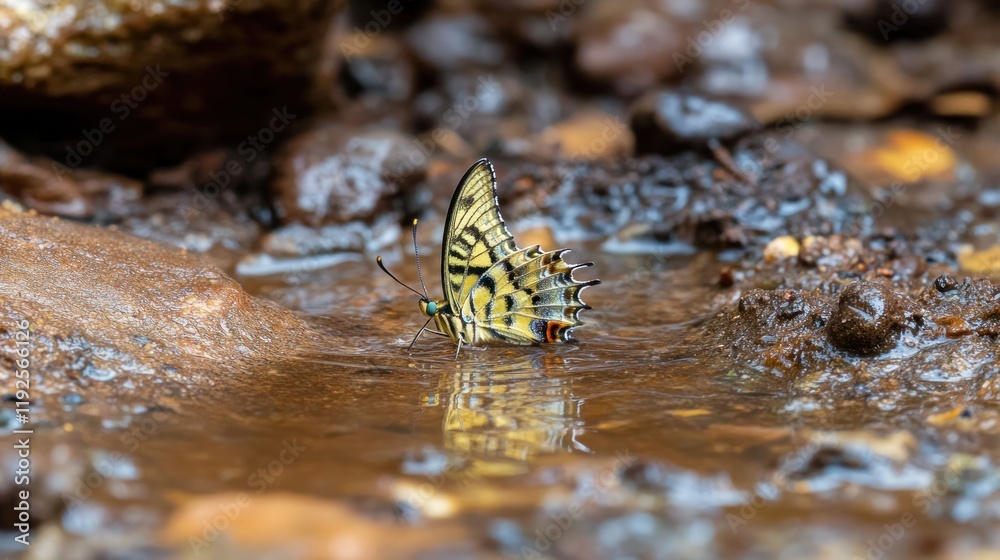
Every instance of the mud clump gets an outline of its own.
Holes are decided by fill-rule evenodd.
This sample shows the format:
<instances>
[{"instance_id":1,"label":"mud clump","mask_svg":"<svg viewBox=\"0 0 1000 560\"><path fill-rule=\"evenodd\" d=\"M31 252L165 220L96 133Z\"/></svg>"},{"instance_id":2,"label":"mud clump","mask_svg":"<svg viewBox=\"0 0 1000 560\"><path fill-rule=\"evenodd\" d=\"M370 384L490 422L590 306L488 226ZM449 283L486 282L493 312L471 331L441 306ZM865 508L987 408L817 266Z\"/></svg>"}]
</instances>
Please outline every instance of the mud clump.
<instances>
[{"instance_id":1,"label":"mud clump","mask_svg":"<svg viewBox=\"0 0 1000 560\"><path fill-rule=\"evenodd\" d=\"M710 354L720 353L762 390L777 390L820 406L838 407L871 402L888 411L910 398L931 406L936 399L947 405L961 394L991 395L988 366L996 360L996 336L1000 331L1000 312L996 303L1000 289L987 279L955 279L953 265L918 256L916 246L901 236L877 235L865 238L833 236L806 238L800 256L771 261L753 255L725 274L727 287L720 287L720 297L733 298L732 290L739 290L739 298L706 324L706 334L717 344Z\"/></svg>"},{"instance_id":2,"label":"mud clump","mask_svg":"<svg viewBox=\"0 0 1000 560\"><path fill-rule=\"evenodd\" d=\"M904 319L898 298L888 286L875 282L856 282L842 292L830 318L828 332L831 341L836 347L851 353L864 356L873 356L886 352L895 345L899 337L899 329Z\"/></svg>"}]
</instances>

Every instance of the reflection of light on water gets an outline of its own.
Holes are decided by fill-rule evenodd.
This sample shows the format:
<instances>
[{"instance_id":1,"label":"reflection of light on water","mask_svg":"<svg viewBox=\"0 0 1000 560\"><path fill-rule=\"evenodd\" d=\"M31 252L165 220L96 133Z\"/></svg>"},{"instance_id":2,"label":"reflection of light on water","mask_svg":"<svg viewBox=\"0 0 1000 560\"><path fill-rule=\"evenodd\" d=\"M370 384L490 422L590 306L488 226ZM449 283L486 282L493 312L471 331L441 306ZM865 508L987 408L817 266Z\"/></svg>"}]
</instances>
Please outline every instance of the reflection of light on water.
<instances>
[{"instance_id":1,"label":"reflection of light on water","mask_svg":"<svg viewBox=\"0 0 1000 560\"><path fill-rule=\"evenodd\" d=\"M590 452L576 440L581 400L573 396L569 381L560 377L548 377L549 373L563 370L554 366L561 359L538 350L534 355L500 365L489 365L473 362L456 364L457 371L443 374L438 392L424 396L422 405L426 407L444 406L443 439L445 448L469 459L471 468L480 474L502 476L526 471L528 462L541 455L558 452Z\"/></svg>"}]
</instances>

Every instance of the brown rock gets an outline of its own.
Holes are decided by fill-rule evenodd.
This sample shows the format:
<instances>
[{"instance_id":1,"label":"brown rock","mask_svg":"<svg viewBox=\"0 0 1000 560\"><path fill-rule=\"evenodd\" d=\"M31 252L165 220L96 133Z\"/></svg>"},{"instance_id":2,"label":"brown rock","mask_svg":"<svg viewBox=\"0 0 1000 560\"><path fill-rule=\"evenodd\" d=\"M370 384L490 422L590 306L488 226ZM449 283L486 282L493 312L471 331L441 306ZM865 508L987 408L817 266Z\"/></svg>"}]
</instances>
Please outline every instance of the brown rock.
<instances>
[{"instance_id":1,"label":"brown rock","mask_svg":"<svg viewBox=\"0 0 1000 560\"><path fill-rule=\"evenodd\" d=\"M652 8L629 10L616 3L605 5L583 16L589 18L581 26L577 36L578 50L576 56L576 63L584 74L595 80L610 84L620 93L628 95L638 93L651 87L678 73L679 69L673 55L683 50L684 36L677 24L668 16Z\"/></svg>"},{"instance_id":2,"label":"brown rock","mask_svg":"<svg viewBox=\"0 0 1000 560\"><path fill-rule=\"evenodd\" d=\"M0 140L0 191L21 202L26 206L39 212L77 218L91 218L98 214L116 218L125 215L141 198L142 184L132 179L85 169L70 169L44 157L27 158Z\"/></svg>"},{"instance_id":3,"label":"brown rock","mask_svg":"<svg viewBox=\"0 0 1000 560\"><path fill-rule=\"evenodd\" d=\"M49 388L60 388L60 378L85 387L124 376L134 380L182 375L188 380L199 372L244 372L249 365L288 350L306 338L308 330L304 322L278 305L253 298L218 269L182 251L115 231L0 209L0 312L0 346L3 371L12 371L17 323L29 322L31 372L44 375Z\"/></svg>"},{"instance_id":4,"label":"brown rock","mask_svg":"<svg viewBox=\"0 0 1000 560\"><path fill-rule=\"evenodd\" d=\"M398 132L376 128L358 129L334 123L326 123L295 138L288 146L277 164L277 193L276 209L283 224L301 223L315 227L358 220L368 221L393 210L392 202L395 195L421 181L426 174L427 156L411 138Z\"/></svg>"},{"instance_id":5,"label":"brown rock","mask_svg":"<svg viewBox=\"0 0 1000 560\"><path fill-rule=\"evenodd\" d=\"M584 110L569 119L548 127L534 138L534 153L569 159L610 159L618 157L627 157L631 155L634 147L634 138L627 124L620 118L595 110Z\"/></svg>"},{"instance_id":6,"label":"brown rock","mask_svg":"<svg viewBox=\"0 0 1000 560\"><path fill-rule=\"evenodd\" d=\"M857 355L868 356L881 354L889 350L895 345L904 321L903 311L898 297L889 286L876 282L866 282L862 281L850 285L841 294L829 320L828 333L833 344L841 349Z\"/></svg>"},{"instance_id":7,"label":"brown rock","mask_svg":"<svg viewBox=\"0 0 1000 560\"><path fill-rule=\"evenodd\" d=\"M8 110L0 118L0 135L34 153L44 153L71 167L82 165L141 172L153 164L176 162L195 150L221 142L239 144L240 138L267 125L272 108L288 106L291 113L302 114L316 97L310 87L323 34L327 32L329 16L345 3L314 0L164 1L58 0L0 7L0 97Z\"/></svg>"},{"instance_id":8,"label":"brown rock","mask_svg":"<svg viewBox=\"0 0 1000 560\"><path fill-rule=\"evenodd\" d=\"M424 550L441 551L442 542L467 537L461 530L450 528L415 528L369 520L336 501L285 492L272 492L262 495L257 492L234 492L209 495L190 500L175 512L161 534L165 543L186 551L208 549L229 557L244 557L247 552L265 550L278 551L279 556L291 558L325 558L343 560L363 560L373 558L405 557Z\"/></svg>"},{"instance_id":9,"label":"brown rock","mask_svg":"<svg viewBox=\"0 0 1000 560\"><path fill-rule=\"evenodd\" d=\"M456 15L435 14L425 18L411 28L407 33L407 40L412 50L421 61L433 69L442 73L473 68L479 69L499 65L506 57L504 45L499 41L489 20L478 14L469 13Z\"/></svg>"},{"instance_id":10,"label":"brown rock","mask_svg":"<svg viewBox=\"0 0 1000 560\"><path fill-rule=\"evenodd\" d=\"M739 107L691 94L665 90L650 93L637 100L631 110L631 126L635 136L636 148L639 153L651 153L670 154L689 149L704 150L710 140L729 142L751 133L757 126L755 119Z\"/></svg>"}]
</instances>

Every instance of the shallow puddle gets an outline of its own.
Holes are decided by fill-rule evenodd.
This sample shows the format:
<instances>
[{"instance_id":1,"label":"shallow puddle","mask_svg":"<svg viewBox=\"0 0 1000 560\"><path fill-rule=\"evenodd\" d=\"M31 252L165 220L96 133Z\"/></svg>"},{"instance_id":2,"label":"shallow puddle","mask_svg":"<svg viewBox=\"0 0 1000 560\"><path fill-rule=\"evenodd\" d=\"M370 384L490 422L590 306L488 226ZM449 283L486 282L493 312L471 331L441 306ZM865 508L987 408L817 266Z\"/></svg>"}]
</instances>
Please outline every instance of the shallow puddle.
<instances>
[{"instance_id":1,"label":"shallow puddle","mask_svg":"<svg viewBox=\"0 0 1000 560\"><path fill-rule=\"evenodd\" d=\"M297 528L299 539L307 543L331 538L319 505L280 501L307 496L343 506L347 532L360 531L385 544L358 557L515 557L763 558L785 549L783 557L862 558L885 530L914 518L885 549L888 557L915 558L921 550L970 551L997 545L1000 504L989 498L996 486L996 436L921 426L919 401L908 401L888 416L851 402L838 411L792 394L777 374L753 371L718 357L700 325L735 297L717 285L721 263L708 253L693 257L618 257L580 246L571 261L595 260L602 284L583 293L590 310L573 346L464 348L456 360L452 341L425 333L408 352L406 348L421 323L414 296L379 274L373 263L350 263L285 279L255 280L250 289L290 307L309 310L323 342L292 357L276 355L273 365L205 388L182 388L157 403L85 403L65 405L66 424L42 435L54 458L66 454L65 490L79 497L62 513L63 539L158 557L159 546L176 545L184 558L249 558L321 557L289 545L287 531L268 530L266 516L224 493L243 493L276 515L317 521ZM944 478L949 454L962 450L976 457L950 480ZM416 283L412 257L392 264L404 281ZM222 496L206 515L189 506L205 496ZM927 494L937 479L948 480L938 494ZM240 537L239 524L250 524L253 538Z\"/></svg>"}]
</instances>

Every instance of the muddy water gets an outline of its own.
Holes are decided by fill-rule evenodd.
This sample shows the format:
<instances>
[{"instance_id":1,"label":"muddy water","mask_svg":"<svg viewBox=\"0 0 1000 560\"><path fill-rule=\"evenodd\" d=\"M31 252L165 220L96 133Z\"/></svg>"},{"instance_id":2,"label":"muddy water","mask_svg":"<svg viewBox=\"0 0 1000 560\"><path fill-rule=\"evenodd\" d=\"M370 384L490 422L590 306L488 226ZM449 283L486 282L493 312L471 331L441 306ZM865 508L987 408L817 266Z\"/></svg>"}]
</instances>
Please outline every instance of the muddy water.
<instances>
[{"instance_id":1,"label":"muddy water","mask_svg":"<svg viewBox=\"0 0 1000 560\"><path fill-rule=\"evenodd\" d=\"M766 378L709 354L699 324L737 297L716 286L722 264L716 257L616 257L584 244L573 253L573 261L593 260L604 283L584 293L593 308L575 346L466 348L456 360L451 340L425 334L409 352L405 348L421 323L414 297L363 261L281 278L247 281L250 290L311 314L324 342L293 357L277 356L273 365L206 389L179 391L152 408L137 404L67 406L68 425L56 439L78 454L88 449L94 470L114 469L92 489L94 494L61 514L65 537L138 554L172 543L181 558L264 558L277 547L283 557L323 557L288 549L288 534L261 529L263 542L228 541L197 517L193 534L205 536L209 552L163 536L162 527L177 520L177 509L196 497L233 491L261 500L273 496L314 496L346 506L358 523L392 546L371 555L406 557L529 556L568 558L639 557L770 557L783 547L791 557L864 558L870 544L906 514L920 520L884 543L889 558L997 547L997 504L969 497L964 507L943 492L931 496L927 513L918 496L939 475L948 450L995 453L996 442L914 428L916 410L898 410L891 416L808 408L785 392L783 380ZM844 433L868 429L855 455L816 454L815 433ZM391 267L416 286L413 259L396 257ZM551 530L552 520L568 511L580 511L566 529ZM307 538L323 538L331 529L319 523L302 530ZM398 533L400 527L418 527L418 533ZM538 539L547 528L555 538ZM125 459L107 460L117 450Z\"/></svg>"}]
</instances>

